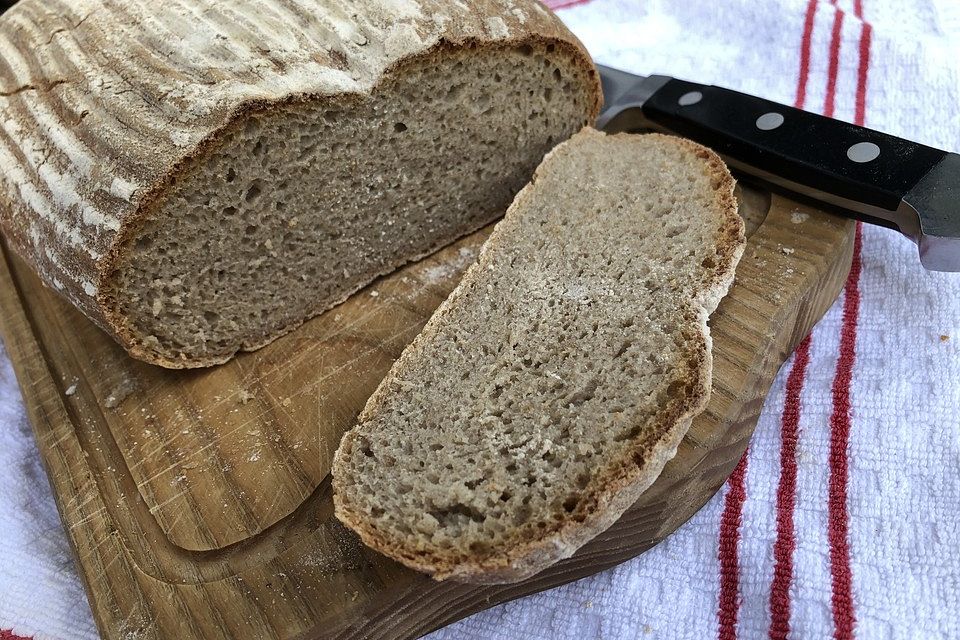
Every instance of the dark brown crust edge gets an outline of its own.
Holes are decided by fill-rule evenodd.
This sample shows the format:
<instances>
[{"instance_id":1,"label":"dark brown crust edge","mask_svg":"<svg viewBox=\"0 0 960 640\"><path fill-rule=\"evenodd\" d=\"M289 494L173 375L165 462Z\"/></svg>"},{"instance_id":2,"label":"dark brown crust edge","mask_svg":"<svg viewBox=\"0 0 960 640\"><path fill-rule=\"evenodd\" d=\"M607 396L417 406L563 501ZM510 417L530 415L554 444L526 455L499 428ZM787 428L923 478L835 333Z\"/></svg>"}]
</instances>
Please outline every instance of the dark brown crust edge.
<instances>
[{"instance_id":1,"label":"dark brown crust edge","mask_svg":"<svg viewBox=\"0 0 960 640\"><path fill-rule=\"evenodd\" d=\"M542 531L538 539L525 542L503 554L472 561L456 554L409 549L382 534L349 504L348 491L342 481L348 474L346 464L357 433L356 427L345 435L335 456L332 470L336 518L358 533L366 545L416 570L430 574L437 580L449 579L477 583L504 583L520 581L573 554L578 548L613 524L657 478L666 464L674 455L693 418L704 410L709 402L712 371L711 345L707 317L732 284L736 266L745 248L745 230L733 192L735 183L724 163L714 152L688 140L649 133L685 148L704 164L712 179L717 205L725 219L717 239L717 262L710 277L704 284L699 302L702 312L695 351L683 360L689 368L677 377L686 380L684 402L674 403L657 424L657 431L665 434L650 452L643 452L639 442L622 459L613 461L604 472L594 477L578 507L557 526ZM382 404L382 397L389 393L387 381L403 368L422 343L430 339L464 287L483 275L485 253L501 241L497 228L485 244L479 260L467 271L456 290L437 310L420 335L406 349L368 402L358 421L360 425ZM530 195L528 186L518 194L511 209Z\"/></svg>"},{"instance_id":2,"label":"dark brown crust edge","mask_svg":"<svg viewBox=\"0 0 960 640\"><path fill-rule=\"evenodd\" d=\"M242 126L248 117L292 105L315 101L332 104L346 104L361 97L356 94L328 95L298 94L274 102L251 101L238 106L225 125L208 136L149 190L138 210L126 218L105 257L98 265L96 300L103 318L91 318L110 335L134 358L167 368L175 369L208 367L230 361L238 352L257 350L298 327L311 318L341 303L362 287L391 270L372 272L363 284L337 299L320 303L302 318L271 333L265 333L238 345L233 351L219 355L186 359L174 357L146 346L138 336L127 319L118 309L117 274L131 255L133 244L145 223L162 205L168 192L176 181L204 160L230 132ZM442 39L432 47L397 61L382 74L371 93L394 74L403 72L404 68L430 57L465 48L477 48L489 51L533 45L554 45L569 56L570 66L579 66L583 75L594 82L592 87L583 88L594 96L590 110L586 115L587 122L593 122L599 113L602 102L602 95L598 73L583 45L565 29L555 36L528 33L523 37L494 42L469 39L455 44ZM466 228L457 231L420 254L412 257L408 261L420 259L476 229Z\"/></svg>"}]
</instances>

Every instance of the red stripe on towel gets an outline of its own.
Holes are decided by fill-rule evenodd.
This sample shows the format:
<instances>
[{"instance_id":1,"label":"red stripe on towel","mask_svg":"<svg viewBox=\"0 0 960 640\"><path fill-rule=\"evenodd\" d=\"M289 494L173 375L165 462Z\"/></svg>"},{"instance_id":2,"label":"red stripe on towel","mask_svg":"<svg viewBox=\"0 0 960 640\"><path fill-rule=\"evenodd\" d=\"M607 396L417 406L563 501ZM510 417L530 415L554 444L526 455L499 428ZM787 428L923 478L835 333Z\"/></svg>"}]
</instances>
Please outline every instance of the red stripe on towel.
<instances>
[{"instance_id":1,"label":"red stripe on towel","mask_svg":"<svg viewBox=\"0 0 960 640\"><path fill-rule=\"evenodd\" d=\"M728 489L726 496L720 525L718 557L720 566L720 586L718 616L719 622L719 640L735 640L737 622L740 606L739 581L739 546L743 507L746 497L746 484L745 480L748 463L749 448L744 453L739 463L727 481Z\"/></svg>"},{"instance_id":2,"label":"red stripe on towel","mask_svg":"<svg viewBox=\"0 0 960 640\"><path fill-rule=\"evenodd\" d=\"M834 623L834 638L838 640L853 639L856 619L852 590L853 578L850 559L848 495L849 467L848 447L851 429L851 410L850 393L856 354L855 350L859 315L860 298L859 283L862 267L862 224L857 223L853 261L846 285L839 356L832 388L833 408L830 423L831 428L830 449L830 472L828 488L828 538L830 545L830 556L832 596L831 600ZM855 123L862 126L865 122L866 110L866 95L873 27L863 19L863 0L855 0L854 13L861 21L858 74L855 110Z\"/></svg>"},{"instance_id":3,"label":"red stripe on towel","mask_svg":"<svg viewBox=\"0 0 960 640\"><path fill-rule=\"evenodd\" d=\"M794 515L796 505L797 475L796 447L799 435L800 399L809 358L811 339L809 335L798 347L787 382L786 397L781 419L780 475L777 493L776 522L777 531L773 549L774 561L774 575L771 583L770 600L771 622L768 636L773 640L785 640L790 630L791 603L790 588L792 582L794 561L793 557L796 545ZM836 9L829 48L829 62L826 93L823 114L831 117L834 112L842 30L843 11ZM809 72L809 50L817 0L813 0L808 7L802 44L804 51L801 57L801 71L796 99L796 108L803 108L806 97L806 76L803 71ZM831 0L831 5L836 6L836 0Z\"/></svg>"},{"instance_id":4,"label":"red stripe on towel","mask_svg":"<svg viewBox=\"0 0 960 640\"><path fill-rule=\"evenodd\" d=\"M852 577L848 533L849 517L847 501L848 495L848 447L851 425L850 390L854 363L860 296L858 284L861 271L862 232L858 223L856 234L853 263L846 285L839 356L832 389L833 401L833 411L830 421L831 432L829 462L830 471L828 489L828 532L832 585L832 605L835 628L834 637L839 640L852 639L855 620L852 595Z\"/></svg>"},{"instance_id":5,"label":"red stripe on towel","mask_svg":"<svg viewBox=\"0 0 960 640\"><path fill-rule=\"evenodd\" d=\"M833 118L835 107L836 90L842 37L842 29L844 14L842 10L837 9L834 15L834 19L831 37L830 52L826 93L824 102L823 115Z\"/></svg>"},{"instance_id":6,"label":"red stripe on towel","mask_svg":"<svg viewBox=\"0 0 960 640\"><path fill-rule=\"evenodd\" d=\"M806 100L807 84L809 75L810 63L810 54L813 30L816 12L818 4L818 0L809 0L807 7L801 43L800 65L795 103L796 108L803 108Z\"/></svg>"},{"instance_id":7,"label":"red stripe on towel","mask_svg":"<svg viewBox=\"0 0 960 640\"><path fill-rule=\"evenodd\" d=\"M718 613L719 640L735 640L737 636L736 630L741 602L739 590L739 554L740 530L746 493L745 480L749 454L749 447L726 483L728 487L720 524L718 557L720 565L720 587ZM801 39L799 67L795 104L797 108L804 108L810 69L811 44L818 0L808 0ZM802 344L809 346L809 338Z\"/></svg>"},{"instance_id":8,"label":"red stripe on towel","mask_svg":"<svg viewBox=\"0 0 960 640\"><path fill-rule=\"evenodd\" d=\"M791 600L789 591L793 573L793 556L796 545L794 518L797 490L797 447L801 409L800 401L810 354L811 337L807 336L798 346L786 386L786 397L781 421L780 478L777 493L777 532L773 552L775 564L770 596L771 624L769 635L772 640L785 640L790 630Z\"/></svg>"},{"instance_id":9,"label":"red stripe on towel","mask_svg":"<svg viewBox=\"0 0 960 640\"><path fill-rule=\"evenodd\" d=\"M858 79L855 107L855 123L859 125L863 126L865 122L867 81L870 61L870 52L872 37L872 27L869 23L863 22L861 26L861 34L859 44L859 56ZM857 4L862 12L862 5L858 2ZM862 18L862 13L857 12L857 16Z\"/></svg>"}]
</instances>

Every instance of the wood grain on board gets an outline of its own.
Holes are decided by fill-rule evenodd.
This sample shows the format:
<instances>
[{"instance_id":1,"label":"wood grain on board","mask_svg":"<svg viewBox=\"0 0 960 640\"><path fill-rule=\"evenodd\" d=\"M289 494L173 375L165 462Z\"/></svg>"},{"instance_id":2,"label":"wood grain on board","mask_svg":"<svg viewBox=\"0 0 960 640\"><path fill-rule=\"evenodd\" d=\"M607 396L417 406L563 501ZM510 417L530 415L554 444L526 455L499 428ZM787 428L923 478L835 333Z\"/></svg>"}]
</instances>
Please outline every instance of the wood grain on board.
<instances>
[{"instance_id":1,"label":"wood grain on board","mask_svg":"<svg viewBox=\"0 0 960 640\"><path fill-rule=\"evenodd\" d=\"M263 349L207 371L168 371L135 361L36 278L5 246L0 271L0 329L20 383L39 446L102 635L109 640L171 639L409 638L495 604L588 575L642 553L683 523L715 493L745 450L771 381L787 355L838 295L850 266L854 224L774 195L748 190L741 193L743 211L754 229L731 291L711 320L714 343L714 390L708 410L694 422L677 455L651 489L610 529L569 559L523 583L500 586L474 586L434 582L366 549L333 518L328 472L335 446L391 364L417 333L474 258L489 230L481 231L368 287L351 299Z\"/></svg>"}]
</instances>

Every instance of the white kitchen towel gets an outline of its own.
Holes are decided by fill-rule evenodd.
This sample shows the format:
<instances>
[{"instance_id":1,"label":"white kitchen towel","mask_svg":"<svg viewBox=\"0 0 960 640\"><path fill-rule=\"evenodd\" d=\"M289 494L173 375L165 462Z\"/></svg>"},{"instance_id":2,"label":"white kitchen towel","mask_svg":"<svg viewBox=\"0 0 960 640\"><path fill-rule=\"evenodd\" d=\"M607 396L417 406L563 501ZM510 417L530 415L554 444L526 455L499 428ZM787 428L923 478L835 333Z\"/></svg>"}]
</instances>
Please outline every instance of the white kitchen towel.
<instances>
[{"instance_id":1,"label":"white kitchen towel","mask_svg":"<svg viewBox=\"0 0 960 640\"><path fill-rule=\"evenodd\" d=\"M767 400L748 453L727 485L698 515L657 548L614 569L570 585L493 608L433 634L431 640L471 638L577 640L632 638L960 638L960 275L924 272L912 244L891 231L864 226L846 291L780 373ZM960 6L956 0L672 0L554 0L553 6L599 62L645 74L657 72L738 89L955 151L960 150ZM2 357L0 373L0 640L22 636L45 640L79 640L97 637L25 418L11 369Z\"/></svg>"}]
</instances>

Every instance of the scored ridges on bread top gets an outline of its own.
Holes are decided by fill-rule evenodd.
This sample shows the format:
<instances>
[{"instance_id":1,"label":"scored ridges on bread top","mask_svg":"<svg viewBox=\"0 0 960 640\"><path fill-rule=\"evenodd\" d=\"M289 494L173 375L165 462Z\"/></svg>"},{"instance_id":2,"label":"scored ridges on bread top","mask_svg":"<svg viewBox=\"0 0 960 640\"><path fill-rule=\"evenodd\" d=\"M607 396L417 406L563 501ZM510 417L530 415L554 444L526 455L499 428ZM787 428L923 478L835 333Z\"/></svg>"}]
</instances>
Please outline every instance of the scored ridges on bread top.
<instances>
[{"instance_id":1,"label":"scored ridges on bread top","mask_svg":"<svg viewBox=\"0 0 960 640\"><path fill-rule=\"evenodd\" d=\"M549 42L568 49L585 69L591 64L580 43L536 0L448 2L440 0L307 0L296 2L239 0L228 3L200 0L173 3L138 0L123 3L83 0L69 3L23 0L0 17L0 165L0 221L10 245L36 268L43 281L60 292L137 356L172 368L210 364L227 358L168 358L152 352L126 323L111 289L115 272L128 256L142 224L194 160L208 151L231 125L254 111L326 97L369 94L392 68L406 60L450 48L503 46Z\"/></svg>"}]
</instances>

